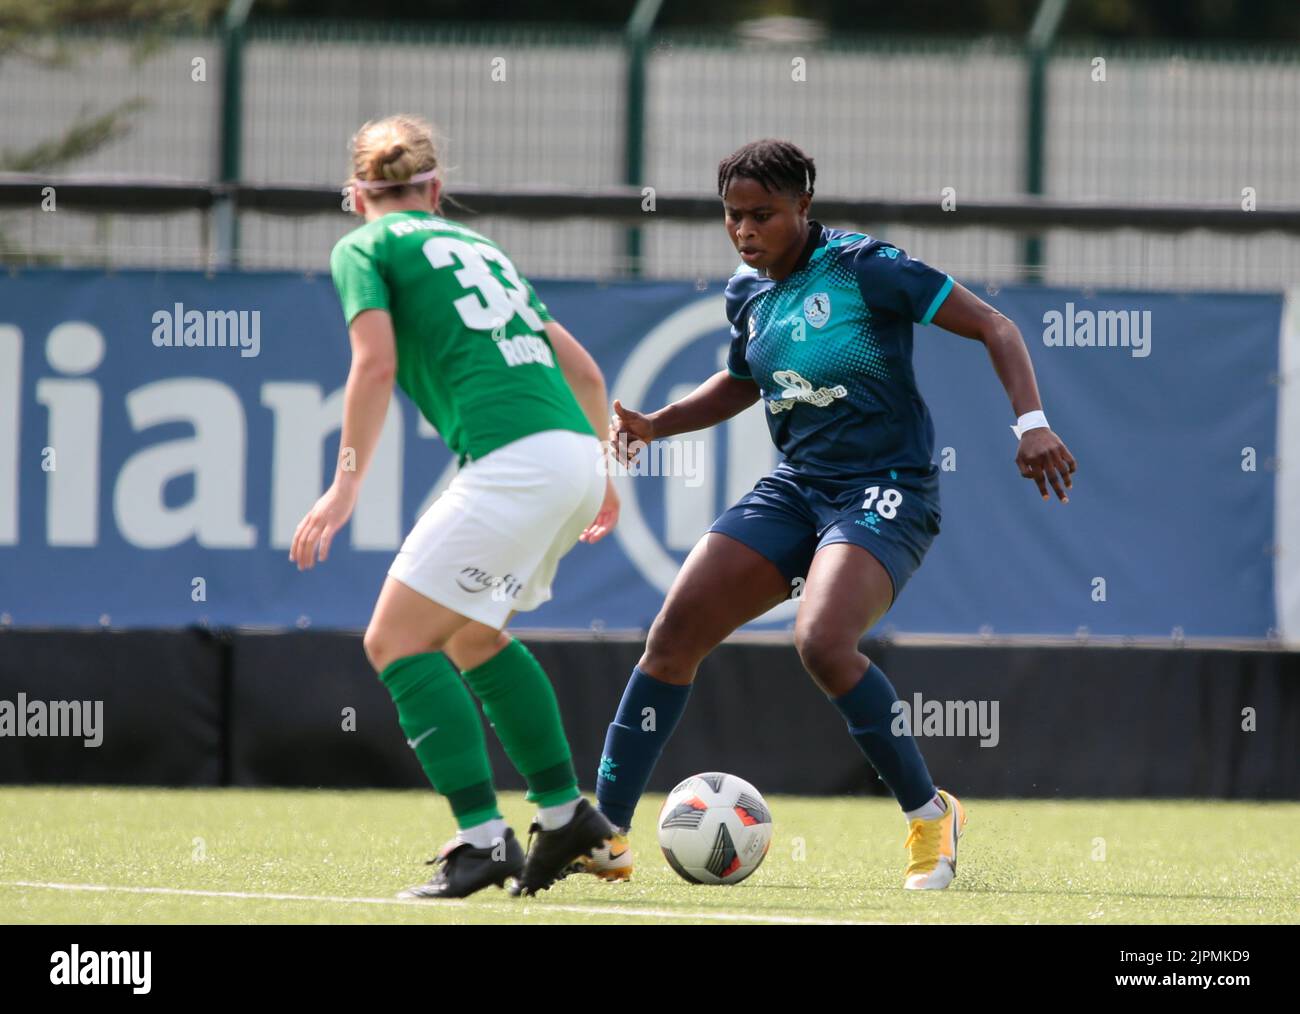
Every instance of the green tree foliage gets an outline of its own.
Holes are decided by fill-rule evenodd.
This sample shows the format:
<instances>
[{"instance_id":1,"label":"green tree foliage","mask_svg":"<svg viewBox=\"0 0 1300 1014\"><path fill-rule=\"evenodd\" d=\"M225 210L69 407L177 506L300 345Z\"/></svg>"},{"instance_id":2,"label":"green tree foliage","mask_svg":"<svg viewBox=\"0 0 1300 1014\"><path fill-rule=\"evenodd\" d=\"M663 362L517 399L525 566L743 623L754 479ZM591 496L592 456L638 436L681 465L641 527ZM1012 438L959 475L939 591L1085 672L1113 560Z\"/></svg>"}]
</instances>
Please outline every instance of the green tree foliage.
<instances>
[{"instance_id":1,"label":"green tree foliage","mask_svg":"<svg viewBox=\"0 0 1300 1014\"><path fill-rule=\"evenodd\" d=\"M97 45L95 28L106 25L133 27L131 59L146 60L168 34L182 28L201 28L210 24L223 5L214 0L0 0L0 61L20 59L46 69L70 69ZM52 125L52 134L21 147L0 143L0 172L39 174L62 171L130 132L133 115L148 107L148 99L140 95L109 105L98 105L88 98L70 123ZM31 260L0 228L0 263Z\"/></svg>"}]
</instances>

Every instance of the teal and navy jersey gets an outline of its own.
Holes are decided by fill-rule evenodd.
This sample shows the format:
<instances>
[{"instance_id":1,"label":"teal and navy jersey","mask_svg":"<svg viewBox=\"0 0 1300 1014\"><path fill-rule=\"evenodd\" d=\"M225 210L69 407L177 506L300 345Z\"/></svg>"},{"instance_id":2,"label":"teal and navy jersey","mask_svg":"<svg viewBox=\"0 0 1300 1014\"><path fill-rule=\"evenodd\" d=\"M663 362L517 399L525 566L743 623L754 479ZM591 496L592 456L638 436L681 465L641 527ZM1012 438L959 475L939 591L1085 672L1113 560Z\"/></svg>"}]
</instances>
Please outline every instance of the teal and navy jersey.
<instances>
[{"instance_id":1,"label":"teal and navy jersey","mask_svg":"<svg viewBox=\"0 0 1300 1014\"><path fill-rule=\"evenodd\" d=\"M917 388L912 366L913 323L928 324L953 287L952 278L907 255L897 247L864 234L824 227L811 220L809 240L793 273L777 282L742 264L726 287L726 307L733 334L726 367L733 376L752 380L759 386L772 438L788 464L801 478L833 480L896 473L932 487L938 473L932 462L934 431L930 414Z\"/></svg>"}]
</instances>

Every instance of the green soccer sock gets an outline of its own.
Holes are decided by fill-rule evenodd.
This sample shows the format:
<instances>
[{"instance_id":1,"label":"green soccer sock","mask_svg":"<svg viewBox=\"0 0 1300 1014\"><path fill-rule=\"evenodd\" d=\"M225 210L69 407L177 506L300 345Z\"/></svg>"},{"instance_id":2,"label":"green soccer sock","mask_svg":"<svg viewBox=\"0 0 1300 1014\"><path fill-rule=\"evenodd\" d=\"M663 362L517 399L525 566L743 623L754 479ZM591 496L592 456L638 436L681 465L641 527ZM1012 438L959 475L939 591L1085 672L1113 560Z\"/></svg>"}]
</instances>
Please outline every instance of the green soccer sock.
<instances>
[{"instance_id":1,"label":"green soccer sock","mask_svg":"<svg viewBox=\"0 0 1300 1014\"><path fill-rule=\"evenodd\" d=\"M401 658L387 666L380 675L396 706L400 724L433 788L448 798L460 829L500 818L481 721L470 694L447 657L441 653L424 653Z\"/></svg>"},{"instance_id":2,"label":"green soccer sock","mask_svg":"<svg viewBox=\"0 0 1300 1014\"><path fill-rule=\"evenodd\" d=\"M484 712L500 740L507 755L530 787L526 798L542 807L556 806L578 798L577 779L553 688L545 672L527 648L513 638L507 647L483 664L463 672L463 679L482 703Z\"/></svg>"}]
</instances>

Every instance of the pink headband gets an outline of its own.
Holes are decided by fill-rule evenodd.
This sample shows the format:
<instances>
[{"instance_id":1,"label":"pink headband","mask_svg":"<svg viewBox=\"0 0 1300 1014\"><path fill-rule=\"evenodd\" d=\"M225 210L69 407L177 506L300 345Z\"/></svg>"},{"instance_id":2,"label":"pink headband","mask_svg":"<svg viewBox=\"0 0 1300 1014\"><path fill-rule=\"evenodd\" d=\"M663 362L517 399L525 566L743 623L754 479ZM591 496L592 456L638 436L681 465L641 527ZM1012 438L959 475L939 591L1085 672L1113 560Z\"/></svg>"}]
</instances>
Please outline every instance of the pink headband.
<instances>
[{"instance_id":1,"label":"pink headband","mask_svg":"<svg viewBox=\"0 0 1300 1014\"><path fill-rule=\"evenodd\" d=\"M429 181L436 176L436 169L432 169L413 176L407 180L399 181L380 181L354 180L352 185L362 190L379 190Z\"/></svg>"}]
</instances>

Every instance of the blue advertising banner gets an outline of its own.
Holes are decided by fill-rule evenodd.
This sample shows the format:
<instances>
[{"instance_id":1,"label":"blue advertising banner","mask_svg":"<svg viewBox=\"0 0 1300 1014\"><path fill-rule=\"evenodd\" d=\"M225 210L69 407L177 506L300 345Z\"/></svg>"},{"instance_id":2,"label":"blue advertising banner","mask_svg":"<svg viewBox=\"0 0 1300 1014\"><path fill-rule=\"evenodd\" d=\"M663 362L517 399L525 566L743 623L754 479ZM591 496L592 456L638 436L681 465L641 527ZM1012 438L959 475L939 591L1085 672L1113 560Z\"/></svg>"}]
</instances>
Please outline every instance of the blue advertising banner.
<instances>
[{"instance_id":1,"label":"blue advertising banner","mask_svg":"<svg viewBox=\"0 0 1300 1014\"><path fill-rule=\"evenodd\" d=\"M455 473L455 461L404 396L396 397L354 518L325 564L302 574L286 559L293 530L332 476L350 352L330 279L293 274L35 271L0 277L0 620L20 626L364 626L389 563L409 528ZM1020 326L1031 352L1048 418L1080 462L1070 504L1045 503L1015 468L1011 410L982 346L931 327L917 327L914 364L937 428L935 458L942 470L942 534L884 623L897 632L1159 635L1265 637L1274 626L1274 475L1281 295L1098 292L1022 286L989 292L975 289ZM713 519L777 461L759 405L711 431L679 437L643 457L650 474L619 476L624 515L615 533L595 546L579 544L561 564L552 602L515 620L515 627L645 629L687 552ZM647 412L687 393L721 366L727 342L721 283L534 281L542 299L599 361L613 397ZM194 309L224 340L218 348L166 343ZM799 604L793 598L753 627L786 628Z\"/></svg>"}]
</instances>

